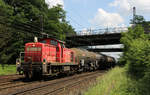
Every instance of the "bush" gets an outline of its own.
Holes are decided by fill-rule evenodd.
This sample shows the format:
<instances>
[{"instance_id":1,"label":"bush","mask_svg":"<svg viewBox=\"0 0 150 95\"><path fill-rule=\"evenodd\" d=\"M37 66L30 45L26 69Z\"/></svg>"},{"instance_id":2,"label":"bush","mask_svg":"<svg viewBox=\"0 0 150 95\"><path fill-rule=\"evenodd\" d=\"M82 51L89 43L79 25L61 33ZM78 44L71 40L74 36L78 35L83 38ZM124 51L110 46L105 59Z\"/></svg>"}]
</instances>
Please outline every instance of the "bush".
<instances>
[{"instance_id":1,"label":"bush","mask_svg":"<svg viewBox=\"0 0 150 95\"><path fill-rule=\"evenodd\" d=\"M98 81L97 85L94 87L89 89L88 92L85 92L85 95L141 95L139 94L138 94L138 90L135 85L136 83L137 85L137 82L127 77L126 70L125 68L116 67L114 68L109 71L103 76L102 76L97 79Z\"/></svg>"},{"instance_id":2,"label":"bush","mask_svg":"<svg viewBox=\"0 0 150 95\"><path fill-rule=\"evenodd\" d=\"M144 33L144 30L142 26L138 25L133 28L129 28L129 31L127 33L123 33L122 36L121 41L124 45L124 53L120 60L120 63L126 64L127 72L131 78L131 79L136 80L138 84L136 84L136 85L138 89L138 93L141 95L150 95L150 90L149 92L150 86L150 54L150 46L149 35Z\"/></svg>"}]
</instances>

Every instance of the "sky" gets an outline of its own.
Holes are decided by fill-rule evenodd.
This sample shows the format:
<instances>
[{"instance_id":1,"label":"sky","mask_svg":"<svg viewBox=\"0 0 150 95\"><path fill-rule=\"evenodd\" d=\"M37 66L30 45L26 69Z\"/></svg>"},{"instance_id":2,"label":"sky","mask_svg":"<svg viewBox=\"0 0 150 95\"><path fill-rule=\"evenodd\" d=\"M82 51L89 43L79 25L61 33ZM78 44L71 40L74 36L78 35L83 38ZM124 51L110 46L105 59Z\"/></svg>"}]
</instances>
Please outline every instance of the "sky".
<instances>
[{"instance_id":1,"label":"sky","mask_svg":"<svg viewBox=\"0 0 150 95\"><path fill-rule=\"evenodd\" d=\"M133 13L132 10L135 5L136 9L136 14L144 16L146 20L150 20L150 18L147 18L150 16L149 11L150 13L150 0L46 0L46 1L50 8L59 4L63 5L64 10L68 13L66 13L67 17L67 20L75 29L77 31L85 29L90 29L88 28L96 29L110 27L125 27L130 25L130 19L134 18L132 16Z\"/></svg>"},{"instance_id":2,"label":"sky","mask_svg":"<svg viewBox=\"0 0 150 95\"><path fill-rule=\"evenodd\" d=\"M150 0L46 0L46 2L49 6L49 8L53 8L52 7L57 5L58 4L62 5L64 9L66 12L67 21L71 24L76 31L81 31L87 29L101 29L105 28L122 27L126 27L130 26L130 19L134 18L133 17L133 7L136 7L136 14L144 16L144 17L148 22L150 19ZM121 53L105 53L107 54L115 57L118 58ZM119 46L112 46L115 47L121 47ZM111 47L110 45L109 47Z\"/></svg>"}]
</instances>

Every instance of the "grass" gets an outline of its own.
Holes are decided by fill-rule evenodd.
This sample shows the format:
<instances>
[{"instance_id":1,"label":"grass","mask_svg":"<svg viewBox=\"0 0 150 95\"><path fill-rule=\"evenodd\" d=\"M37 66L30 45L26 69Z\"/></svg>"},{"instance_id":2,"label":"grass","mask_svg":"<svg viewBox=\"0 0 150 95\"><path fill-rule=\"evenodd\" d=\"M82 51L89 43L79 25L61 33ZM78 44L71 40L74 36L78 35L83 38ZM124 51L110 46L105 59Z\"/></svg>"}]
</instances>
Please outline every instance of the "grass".
<instances>
[{"instance_id":1,"label":"grass","mask_svg":"<svg viewBox=\"0 0 150 95\"><path fill-rule=\"evenodd\" d=\"M86 91L84 95L137 95L136 92L137 89L136 88L134 85L134 81L127 77L125 68L116 67L114 68L109 71L107 71L109 72L102 77L98 78L97 77L98 82L96 86L92 88L89 89L87 93Z\"/></svg>"},{"instance_id":2,"label":"grass","mask_svg":"<svg viewBox=\"0 0 150 95\"><path fill-rule=\"evenodd\" d=\"M16 65L4 65L4 69L3 70L2 65L0 65L0 75L4 75L15 74L16 72Z\"/></svg>"}]
</instances>

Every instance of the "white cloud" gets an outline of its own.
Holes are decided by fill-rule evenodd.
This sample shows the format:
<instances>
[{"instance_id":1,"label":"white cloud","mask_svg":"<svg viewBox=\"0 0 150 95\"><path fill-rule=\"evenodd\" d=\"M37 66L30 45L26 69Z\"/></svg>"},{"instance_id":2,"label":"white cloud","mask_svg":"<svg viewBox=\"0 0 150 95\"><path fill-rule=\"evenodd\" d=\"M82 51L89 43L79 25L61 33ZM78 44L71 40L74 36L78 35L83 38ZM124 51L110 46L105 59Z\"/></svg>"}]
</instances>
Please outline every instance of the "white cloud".
<instances>
[{"instance_id":1,"label":"white cloud","mask_svg":"<svg viewBox=\"0 0 150 95\"><path fill-rule=\"evenodd\" d=\"M119 12L124 15L129 15L129 13L132 13L132 8L135 6L137 10L138 13L143 14L149 14L150 10L150 0L113 0L115 1L109 4L110 6L118 8Z\"/></svg>"},{"instance_id":2,"label":"white cloud","mask_svg":"<svg viewBox=\"0 0 150 95\"><path fill-rule=\"evenodd\" d=\"M58 4L63 6L64 9L64 1L62 0L46 0L44 1L48 4L49 8L51 8L58 5Z\"/></svg>"},{"instance_id":3,"label":"white cloud","mask_svg":"<svg viewBox=\"0 0 150 95\"><path fill-rule=\"evenodd\" d=\"M111 13L107 12L104 10L100 8L99 8L97 13L94 18L90 21L93 25L98 25L104 27L113 27L122 26L124 21L122 17L117 13Z\"/></svg>"}]
</instances>

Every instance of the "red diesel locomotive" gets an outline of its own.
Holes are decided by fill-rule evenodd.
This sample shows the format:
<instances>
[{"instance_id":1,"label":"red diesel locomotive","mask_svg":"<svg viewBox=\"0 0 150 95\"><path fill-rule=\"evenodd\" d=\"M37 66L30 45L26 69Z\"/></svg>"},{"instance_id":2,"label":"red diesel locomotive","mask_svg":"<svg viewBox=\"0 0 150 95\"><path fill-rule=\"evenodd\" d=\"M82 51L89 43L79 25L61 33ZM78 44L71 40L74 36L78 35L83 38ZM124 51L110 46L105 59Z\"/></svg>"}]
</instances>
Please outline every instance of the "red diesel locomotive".
<instances>
[{"instance_id":1,"label":"red diesel locomotive","mask_svg":"<svg viewBox=\"0 0 150 95\"><path fill-rule=\"evenodd\" d=\"M21 66L20 68L22 69L23 73L26 77L30 78L37 75L46 75L57 74L61 72L62 73L68 71L72 71L72 72L76 71L77 68L78 70L78 63L76 58L75 60L74 52L72 50L65 47L64 42L54 39L50 38L46 38L39 41L40 42L26 43L25 48L25 52L23 52L20 54Z\"/></svg>"}]
</instances>

